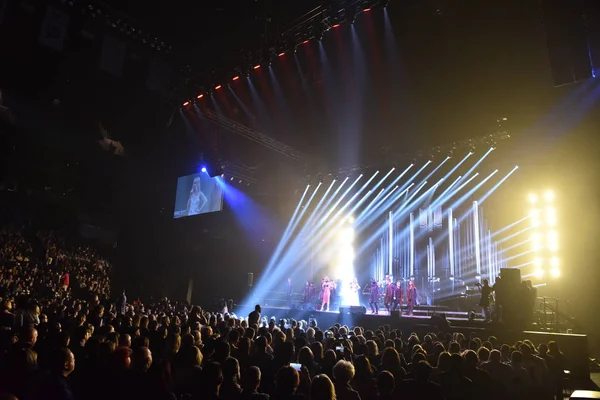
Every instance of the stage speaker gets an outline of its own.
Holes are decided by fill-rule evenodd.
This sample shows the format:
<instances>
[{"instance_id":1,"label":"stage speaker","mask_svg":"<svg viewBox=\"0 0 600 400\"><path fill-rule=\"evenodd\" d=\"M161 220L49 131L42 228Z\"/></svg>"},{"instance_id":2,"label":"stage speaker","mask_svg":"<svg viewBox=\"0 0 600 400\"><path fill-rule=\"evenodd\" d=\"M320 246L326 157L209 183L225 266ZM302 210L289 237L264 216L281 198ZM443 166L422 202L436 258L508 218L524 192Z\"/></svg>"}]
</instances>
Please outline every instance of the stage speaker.
<instances>
[{"instance_id":1,"label":"stage speaker","mask_svg":"<svg viewBox=\"0 0 600 400\"><path fill-rule=\"evenodd\" d=\"M248 283L248 287L252 287L253 285L253 273L248 273L247 278Z\"/></svg>"},{"instance_id":2,"label":"stage speaker","mask_svg":"<svg viewBox=\"0 0 600 400\"><path fill-rule=\"evenodd\" d=\"M519 268L502 268L500 274L504 287L515 287L520 285L521 281L521 272Z\"/></svg>"},{"instance_id":3,"label":"stage speaker","mask_svg":"<svg viewBox=\"0 0 600 400\"><path fill-rule=\"evenodd\" d=\"M339 309L339 313L342 314L362 315L366 314L366 308L363 306L340 306Z\"/></svg>"}]
</instances>

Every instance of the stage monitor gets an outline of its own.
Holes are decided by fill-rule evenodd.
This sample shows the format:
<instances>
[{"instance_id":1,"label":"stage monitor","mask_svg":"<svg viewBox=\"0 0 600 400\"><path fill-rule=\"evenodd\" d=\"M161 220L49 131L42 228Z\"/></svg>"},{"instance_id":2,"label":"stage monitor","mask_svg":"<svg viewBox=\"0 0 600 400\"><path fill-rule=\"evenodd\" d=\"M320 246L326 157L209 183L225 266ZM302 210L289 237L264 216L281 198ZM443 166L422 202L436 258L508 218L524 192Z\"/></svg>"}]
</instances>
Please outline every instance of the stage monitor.
<instances>
[{"instance_id":1,"label":"stage monitor","mask_svg":"<svg viewBox=\"0 0 600 400\"><path fill-rule=\"evenodd\" d=\"M211 178L206 172L201 172L196 174L179 177L177 183L174 214L174 218L180 218L214 212L221 211L223 207L223 192L222 188L217 181L218 177Z\"/></svg>"}]
</instances>

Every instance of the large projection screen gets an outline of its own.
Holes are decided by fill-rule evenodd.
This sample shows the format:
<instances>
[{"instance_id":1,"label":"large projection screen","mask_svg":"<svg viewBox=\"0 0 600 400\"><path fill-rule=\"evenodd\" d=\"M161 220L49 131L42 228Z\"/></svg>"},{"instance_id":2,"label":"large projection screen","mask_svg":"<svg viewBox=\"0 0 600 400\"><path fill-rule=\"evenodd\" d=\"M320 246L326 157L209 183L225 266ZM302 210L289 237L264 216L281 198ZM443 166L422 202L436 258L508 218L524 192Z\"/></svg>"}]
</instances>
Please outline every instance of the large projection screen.
<instances>
[{"instance_id":1,"label":"large projection screen","mask_svg":"<svg viewBox=\"0 0 600 400\"><path fill-rule=\"evenodd\" d=\"M206 173L201 172L195 174L179 177L177 183L174 214L174 218L180 218L214 212L221 211L223 207L223 192L222 188L217 181L218 177L212 178Z\"/></svg>"}]
</instances>

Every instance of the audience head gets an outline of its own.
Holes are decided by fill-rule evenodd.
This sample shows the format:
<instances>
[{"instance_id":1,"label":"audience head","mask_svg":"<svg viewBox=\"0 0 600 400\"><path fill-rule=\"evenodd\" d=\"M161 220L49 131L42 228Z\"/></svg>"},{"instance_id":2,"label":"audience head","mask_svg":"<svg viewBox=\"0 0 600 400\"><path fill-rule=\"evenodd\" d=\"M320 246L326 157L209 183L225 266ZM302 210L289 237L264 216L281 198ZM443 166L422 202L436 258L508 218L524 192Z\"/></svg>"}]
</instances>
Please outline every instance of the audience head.
<instances>
[{"instance_id":1,"label":"audience head","mask_svg":"<svg viewBox=\"0 0 600 400\"><path fill-rule=\"evenodd\" d=\"M339 360L335 365L333 369L333 376L337 384L344 385L349 383L353 378L355 374L355 369L352 363L344 360Z\"/></svg>"},{"instance_id":2,"label":"audience head","mask_svg":"<svg viewBox=\"0 0 600 400\"><path fill-rule=\"evenodd\" d=\"M314 377L311 383L309 400L336 400L336 395L335 390L333 384L331 380L327 375L322 374Z\"/></svg>"}]
</instances>

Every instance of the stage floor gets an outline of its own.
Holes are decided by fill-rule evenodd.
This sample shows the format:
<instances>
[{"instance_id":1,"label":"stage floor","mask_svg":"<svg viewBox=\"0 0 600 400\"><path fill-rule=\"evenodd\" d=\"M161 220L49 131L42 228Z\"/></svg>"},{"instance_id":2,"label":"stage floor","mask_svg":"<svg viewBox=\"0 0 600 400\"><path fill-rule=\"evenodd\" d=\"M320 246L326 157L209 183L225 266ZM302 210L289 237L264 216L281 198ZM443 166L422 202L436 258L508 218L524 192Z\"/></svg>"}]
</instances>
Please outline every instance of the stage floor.
<instances>
[{"instance_id":1,"label":"stage floor","mask_svg":"<svg viewBox=\"0 0 600 400\"><path fill-rule=\"evenodd\" d=\"M408 315L406 310L403 310L403 314L399 317L403 318L416 319L430 319L432 316L444 314L449 321L469 321L469 312L455 311L451 310L446 307L430 306L417 306L413 311L413 315ZM338 310L325 311L309 310L305 310L301 307L295 306L290 307L272 306L267 306L262 308L264 309L277 310L302 313L306 312L320 314L341 314ZM370 309L367 309L365 314L360 314L375 317L391 317L389 311L381 310L376 314L372 313ZM479 322L484 323L484 318L482 314L474 313L475 317L472 322Z\"/></svg>"}]
</instances>

